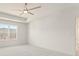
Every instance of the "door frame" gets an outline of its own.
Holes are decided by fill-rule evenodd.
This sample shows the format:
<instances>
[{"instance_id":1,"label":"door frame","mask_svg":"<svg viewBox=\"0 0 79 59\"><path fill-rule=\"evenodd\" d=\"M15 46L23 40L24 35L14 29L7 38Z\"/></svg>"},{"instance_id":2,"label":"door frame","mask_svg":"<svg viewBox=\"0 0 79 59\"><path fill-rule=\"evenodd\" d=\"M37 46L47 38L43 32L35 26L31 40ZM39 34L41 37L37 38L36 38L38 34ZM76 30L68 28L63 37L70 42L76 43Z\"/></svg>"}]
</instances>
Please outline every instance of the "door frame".
<instances>
[{"instance_id":1,"label":"door frame","mask_svg":"<svg viewBox=\"0 0 79 59\"><path fill-rule=\"evenodd\" d=\"M75 19L76 19L75 22L75 54L77 57L77 51L78 45L77 41L78 43L78 24L79 16L76 16Z\"/></svg>"}]
</instances>

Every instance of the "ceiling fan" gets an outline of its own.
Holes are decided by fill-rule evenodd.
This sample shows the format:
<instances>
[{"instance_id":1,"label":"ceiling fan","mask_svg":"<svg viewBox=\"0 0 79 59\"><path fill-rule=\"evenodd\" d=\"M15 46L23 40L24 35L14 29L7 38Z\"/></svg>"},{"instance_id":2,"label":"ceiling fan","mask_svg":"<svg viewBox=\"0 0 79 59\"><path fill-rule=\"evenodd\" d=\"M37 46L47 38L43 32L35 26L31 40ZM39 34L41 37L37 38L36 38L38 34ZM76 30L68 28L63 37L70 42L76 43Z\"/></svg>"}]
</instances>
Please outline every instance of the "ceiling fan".
<instances>
[{"instance_id":1,"label":"ceiling fan","mask_svg":"<svg viewBox=\"0 0 79 59\"><path fill-rule=\"evenodd\" d=\"M28 14L26 13L33 15L35 15L29 11L32 10L37 9L42 7L40 6L35 7L28 9L27 6L27 2L26 4L25 2L24 7L21 11L19 8L18 12L19 11L22 13L19 15Z\"/></svg>"}]
</instances>

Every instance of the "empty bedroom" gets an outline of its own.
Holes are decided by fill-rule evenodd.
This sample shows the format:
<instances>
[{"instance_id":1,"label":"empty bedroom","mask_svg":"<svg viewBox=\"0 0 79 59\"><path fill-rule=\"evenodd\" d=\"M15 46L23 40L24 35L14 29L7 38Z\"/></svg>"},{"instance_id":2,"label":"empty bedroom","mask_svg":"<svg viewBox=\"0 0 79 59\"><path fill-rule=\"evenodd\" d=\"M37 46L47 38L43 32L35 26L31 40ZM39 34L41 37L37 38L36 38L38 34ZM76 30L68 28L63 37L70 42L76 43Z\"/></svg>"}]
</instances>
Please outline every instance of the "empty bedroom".
<instances>
[{"instance_id":1,"label":"empty bedroom","mask_svg":"<svg viewBox=\"0 0 79 59\"><path fill-rule=\"evenodd\" d=\"M69 3L0 3L0 56L74 56L78 55L79 51L77 43L78 43L76 38L77 38L76 35L76 26L77 22L76 21L78 20L76 20L79 16L79 3L71 3L73 4Z\"/></svg>"}]
</instances>

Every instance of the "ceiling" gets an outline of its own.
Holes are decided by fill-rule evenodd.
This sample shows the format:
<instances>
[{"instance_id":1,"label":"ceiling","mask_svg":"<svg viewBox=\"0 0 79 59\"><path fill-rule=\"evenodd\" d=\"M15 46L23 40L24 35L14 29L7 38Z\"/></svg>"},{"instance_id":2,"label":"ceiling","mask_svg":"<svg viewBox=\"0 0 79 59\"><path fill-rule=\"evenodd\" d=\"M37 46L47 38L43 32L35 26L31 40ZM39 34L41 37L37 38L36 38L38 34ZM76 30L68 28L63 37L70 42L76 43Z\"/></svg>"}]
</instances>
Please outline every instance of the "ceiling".
<instances>
[{"instance_id":1,"label":"ceiling","mask_svg":"<svg viewBox=\"0 0 79 59\"><path fill-rule=\"evenodd\" d=\"M28 9L31 8L41 5L43 7L33 10L30 11L33 13L34 13L34 15L24 14L25 15L20 15L21 12L18 11L18 9L22 10L24 7L24 3L0 3L0 13L1 11L7 13L14 15L16 15L22 17L30 17L34 16L32 17L37 16L45 15L47 13L51 13L49 12L53 13L50 11L54 10L58 10L62 8L58 7L62 4L58 4L48 3L28 3L27 7Z\"/></svg>"},{"instance_id":2,"label":"ceiling","mask_svg":"<svg viewBox=\"0 0 79 59\"><path fill-rule=\"evenodd\" d=\"M24 3L0 3L0 12L9 13L7 14L13 15L24 18L27 18L28 20L32 19L33 21L33 19L43 17L50 14L54 14L59 12L57 11L64 9L64 10L69 9L67 10L72 9L72 10L76 8L73 7L79 7L79 4L64 4L50 3L28 3L27 7L28 9L31 8L41 5L42 7L38 9L32 10L31 11L33 14L34 12L34 15L26 14L20 15L21 12L18 11L18 9L21 9L21 11L24 7ZM54 12L55 12L56 13L54 13Z\"/></svg>"}]
</instances>

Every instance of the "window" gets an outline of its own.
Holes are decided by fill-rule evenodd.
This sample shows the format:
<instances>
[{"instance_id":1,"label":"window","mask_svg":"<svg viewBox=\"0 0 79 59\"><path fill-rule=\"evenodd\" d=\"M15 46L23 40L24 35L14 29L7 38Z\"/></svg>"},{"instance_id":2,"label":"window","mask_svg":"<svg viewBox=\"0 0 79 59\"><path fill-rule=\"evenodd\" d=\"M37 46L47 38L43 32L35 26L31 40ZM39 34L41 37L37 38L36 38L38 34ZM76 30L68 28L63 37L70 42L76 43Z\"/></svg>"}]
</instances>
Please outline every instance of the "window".
<instances>
[{"instance_id":1,"label":"window","mask_svg":"<svg viewBox=\"0 0 79 59\"><path fill-rule=\"evenodd\" d=\"M16 38L16 31L17 27L14 25L7 24L1 23L0 24L0 40L15 40Z\"/></svg>"}]
</instances>

